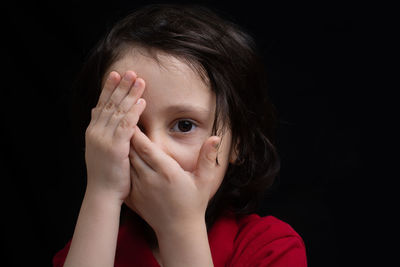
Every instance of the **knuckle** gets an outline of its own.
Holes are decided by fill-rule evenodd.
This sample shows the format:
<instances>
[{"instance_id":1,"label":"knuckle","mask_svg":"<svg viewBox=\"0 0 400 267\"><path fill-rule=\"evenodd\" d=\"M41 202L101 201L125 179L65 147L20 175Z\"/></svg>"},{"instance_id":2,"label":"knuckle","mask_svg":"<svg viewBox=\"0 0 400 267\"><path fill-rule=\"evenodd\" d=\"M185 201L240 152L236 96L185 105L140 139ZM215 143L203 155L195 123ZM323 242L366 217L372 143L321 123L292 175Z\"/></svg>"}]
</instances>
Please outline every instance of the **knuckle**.
<instances>
[{"instance_id":1,"label":"knuckle","mask_svg":"<svg viewBox=\"0 0 400 267\"><path fill-rule=\"evenodd\" d=\"M88 127L85 133L85 136L87 140L95 141L99 139L99 135L97 130L93 127Z\"/></svg>"},{"instance_id":2,"label":"knuckle","mask_svg":"<svg viewBox=\"0 0 400 267\"><path fill-rule=\"evenodd\" d=\"M119 123L118 127L122 129L127 129L132 127L132 125L130 121L125 117L121 119Z\"/></svg>"},{"instance_id":3,"label":"knuckle","mask_svg":"<svg viewBox=\"0 0 400 267\"><path fill-rule=\"evenodd\" d=\"M92 118L96 117L99 111L100 110L96 107L94 108L92 108L91 113Z\"/></svg>"},{"instance_id":4,"label":"knuckle","mask_svg":"<svg viewBox=\"0 0 400 267\"><path fill-rule=\"evenodd\" d=\"M125 114L124 110L123 110L119 107L114 111L113 116L115 117L119 117Z\"/></svg>"},{"instance_id":5,"label":"knuckle","mask_svg":"<svg viewBox=\"0 0 400 267\"><path fill-rule=\"evenodd\" d=\"M104 109L108 111L108 110L112 110L113 109L115 105L113 101L111 100L105 105Z\"/></svg>"},{"instance_id":6,"label":"knuckle","mask_svg":"<svg viewBox=\"0 0 400 267\"><path fill-rule=\"evenodd\" d=\"M85 136L86 142L90 143L91 144L100 144L105 142L104 137L101 131L98 127L91 126L87 128L85 132Z\"/></svg>"},{"instance_id":7,"label":"knuckle","mask_svg":"<svg viewBox=\"0 0 400 267\"><path fill-rule=\"evenodd\" d=\"M99 143L99 137L98 137L93 129L88 129L85 134L85 141L87 145L94 145L98 143Z\"/></svg>"},{"instance_id":8,"label":"knuckle","mask_svg":"<svg viewBox=\"0 0 400 267\"><path fill-rule=\"evenodd\" d=\"M99 100L97 104L96 108L102 108L104 106L104 102L100 100Z\"/></svg>"},{"instance_id":9,"label":"knuckle","mask_svg":"<svg viewBox=\"0 0 400 267\"><path fill-rule=\"evenodd\" d=\"M85 136L86 138L90 138L93 137L93 127L89 125L86 130L85 132Z\"/></svg>"},{"instance_id":10,"label":"knuckle","mask_svg":"<svg viewBox=\"0 0 400 267\"><path fill-rule=\"evenodd\" d=\"M169 182L173 182L174 181L174 177L175 177L171 172L164 169L162 169L161 172L162 176Z\"/></svg>"},{"instance_id":11,"label":"knuckle","mask_svg":"<svg viewBox=\"0 0 400 267\"><path fill-rule=\"evenodd\" d=\"M152 152L151 154L151 149L149 145L144 145L140 146L140 151L143 155L147 156L151 156Z\"/></svg>"}]
</instances>

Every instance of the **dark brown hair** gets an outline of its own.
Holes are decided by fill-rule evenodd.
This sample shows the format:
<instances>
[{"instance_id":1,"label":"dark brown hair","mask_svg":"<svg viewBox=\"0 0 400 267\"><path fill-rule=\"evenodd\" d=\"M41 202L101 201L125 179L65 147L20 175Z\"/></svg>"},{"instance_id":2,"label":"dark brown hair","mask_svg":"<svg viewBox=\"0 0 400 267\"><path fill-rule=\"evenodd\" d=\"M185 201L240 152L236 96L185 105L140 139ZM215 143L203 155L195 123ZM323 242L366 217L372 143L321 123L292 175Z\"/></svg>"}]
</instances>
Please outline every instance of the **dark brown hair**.
<instances>
[{"instance_id":1,"label":"dark brown hair","mask_svg":"<svg viewBox=\"0 0 400 267\"><path fill-rule=\"evenodd\" d=\"M247 214L255 211L264 193L271 185L279 169L279 160L273 144L273 133L275 125L274 109L267 95L266 74L254 41L243 29L208 8L191 5L159 5L145 6L130 14L115 24L97 44L87 59L77 83L77 95L81 101L85 102L85 114L90 114L89 110L95 106L101 90L101 83L109 67L123 55L124 48L137 46L153 51L161 51L175 56L193 66L216 95L216 115L214 123L214 132L229 126L232 133L232 141L239 153L235 164L230 164L220 188L210 202L205 215L208 228L224 210L230 210L237 214ZM87 115L81 126L81 130L85 129L90 119Z\"/></svg>"}]
</instances>

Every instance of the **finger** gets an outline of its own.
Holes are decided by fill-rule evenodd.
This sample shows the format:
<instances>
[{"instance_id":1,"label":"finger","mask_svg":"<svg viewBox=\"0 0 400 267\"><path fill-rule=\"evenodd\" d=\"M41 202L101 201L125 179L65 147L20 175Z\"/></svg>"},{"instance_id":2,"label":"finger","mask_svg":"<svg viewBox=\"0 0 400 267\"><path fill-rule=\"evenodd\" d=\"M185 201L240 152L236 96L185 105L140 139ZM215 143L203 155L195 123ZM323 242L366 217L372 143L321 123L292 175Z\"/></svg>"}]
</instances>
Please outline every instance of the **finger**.
<instances>
[{"instance_id":1,"label":"finger","mask_svg":"<svg viewBox=\"0 0 400 267\"><path fill-rule=\"evenodd\" d=\"M131 108L125 115L124 117L120 119L113 133L114 141L115 139L118 144L118 142L122 142L124 143L129 142L133 135L137 127L136 126L139 120L140 116L144 110L146 106L146 103L144 99L140 98Z\"/></svg>"},{"instance_id":2,"label":"finger","mask_svg":"<svg viewBox=\"0 0 400 267\"><path fill-rule=\"evenodd\" d=\"M134 149L141 159L149 165L154 170L162 174L167 178L169 178L169 174L174 173L174 169L176 169L180 167L176 161L166 154L158 147L140 130L138 126L136 126L134 131L135 131L133 136L131 140Z\"/></svg>"},{"instance_id":3,"label":"finger","mask_svg":"<svg viewBox=\"0 0 400 267\"><path fill-rule=\"evenodd\" d=\"M132 105L138 101L138 100L142 95L144 91L145 87L145 81L141 78L137 78L133 86L126 97L124 98L120 104L121 109L124 110L128 111L132 106Z\"/></svg>"},{"instance_id":4,"label":"finger","mask_svg":"<svg viewBox=\"0 0 400 267\"><path fill-rule=\"evenodd\" d=\"M102 109L104 106L108 101L121 79L120 73L113 71L111 72L110 72L106 80L102 90L97 104L96 107Z\"/></svg>"},{"instance_id":5,"label":"finger","mask_svg":"<svg viewBox=\"0 0 400 267\"><path fill-rule=\"evenodd\" d=\"M137 178L139 179L144 178L149 178L154 172L154 170L144 161L143 160L134 149L130 149L129 155L132 168L133 168Z\"/></svg>"},{"instance_id":6,"label":"finger","mask_svg":"<svg viewBox=\"0 0 400 267\"><path fill-rule=\"evenodd\" d=\"M138 175L132 165L131 164L130 173L131 185L130 192L126 199L125 199L124 203L128 205L128 207L129 207L136 212L138 212L137 211L134 204L135 204L135 195L136 197L138 190L140 193L141 188L141 185L139 180L138 179Z\"/></svg>"},{"instance_id":7,"label":"finger","mask_svg":"<svg viewBox=\"0 0 400 267\"><path fill-rule=\"evenodd\" d=\"M115 110L119 108L119 105L123 98L127 95L133 84L136 78L136 74L132 71L127 71L122 79L107 101L102 108L99 116L97 122L98 125L104 126L107 124ZM123 112L120 110L116 111L119 112Z\"/></svg>"},{"instance_id":8,"label":"finger","mask_svg":"<svg viewBox=\"0 0 400 267\"><path fill-rule=\"evenodd\" d=\"M129 154L130 165L131 181L131 187L135 184L133 184L139 177L139 175L135 168L133 164L135 155L134 152L133 147L131 146Z\"/></svg>"},{"instance_id":9,"label":"finger","mask_svg":"<svg viewBox=\"0 0 400 267\"><path fill-rule=\"evenodd\" d=\"M195 173L194 171L195 175L196 176L200 178L205 179L209 177L213 177L213 172L214 174L215 169L218 165L216 159L217 161L217 156L219 144L220 144L221 138L216 136L212 136L205 141L200 150L196 168Z\"/></svg>"},{"instance_id":10,"label":"finger","mask_svg":"<svg viewBox=\"0 0 400 267\"><path fill-rule=\"evenodd\" d=\"M103 88L99 97L96 107L94 107L91 111L91 120L90 124L95 124L98 119L99 116L103 107L108 100L114 90L117 86L120 81L121 77L117 72L113 71L111 71L106 80Z\"/></svg>"},{"instance_id":11,"label":"finger","mask_svg":"<svg viewBox=\"0 0 400 267\"><path fill-rule=\"evenodd\" d=\"M131 180L134 181L136 179L138 179L138 174L132 163L133 161L133 159L134 155L132 153L134 152L130 152L129 155L130 163L131 167L130 170L131 176ZM131 184L132 186L132 183Z\"/></svg>"},{"instance_id":12,"label":"finger","mask_svg":"<svg viewBox=\"0 0 400 267\"><path fill-rule=\"evenodd\" d=\"M137 102L140 97L143 93L145 86L144 80L140 78L137 78L133 86L130 90L129 92L121 102L119 105L119 107L115 110L110 119L106 125L108 127L111 129L115 129L122 118L126 116L126 115L130 110Z\"/></svg>"}]
</instances>

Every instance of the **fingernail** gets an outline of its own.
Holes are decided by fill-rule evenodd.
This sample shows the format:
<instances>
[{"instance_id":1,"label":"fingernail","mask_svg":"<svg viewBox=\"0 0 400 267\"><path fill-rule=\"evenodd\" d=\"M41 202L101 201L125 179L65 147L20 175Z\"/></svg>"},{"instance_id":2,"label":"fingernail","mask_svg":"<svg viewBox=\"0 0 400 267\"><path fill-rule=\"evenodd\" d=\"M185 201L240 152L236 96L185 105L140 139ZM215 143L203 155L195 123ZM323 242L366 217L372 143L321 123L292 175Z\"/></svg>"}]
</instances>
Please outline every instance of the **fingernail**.
<instances>
[{"instance_id":1,"label":"fingernail","mask_svg":"<svg viewBox=\"0 0 400 267\"><path fill-rule=\"evenodd\" d=\"M118 74L118 73L114 71L111 71L109 74L109 78L112 79L116 79L116 78Z\"/></svg>"},{"instance_id":2,"label":"fingernail","mask_svg":"<svg viewBox=\"0 0 400 267\"><path fill-rule=\"evenodd\" d=\"M141 86L141 82L138 80L140 79L136 79L136 80L133 86L136 88L139 88Z\"/></svg>"},{"instance_id":3,"label":"fingernail","mask_svg":"<svg viewBox=\"0 0 400 267\"><path fill-rule=\"evenodd\" d=\"M135 78L135 76L133 72L126 72L124 78L126 80L131 80Z\"/></svg>"}]
</instances>

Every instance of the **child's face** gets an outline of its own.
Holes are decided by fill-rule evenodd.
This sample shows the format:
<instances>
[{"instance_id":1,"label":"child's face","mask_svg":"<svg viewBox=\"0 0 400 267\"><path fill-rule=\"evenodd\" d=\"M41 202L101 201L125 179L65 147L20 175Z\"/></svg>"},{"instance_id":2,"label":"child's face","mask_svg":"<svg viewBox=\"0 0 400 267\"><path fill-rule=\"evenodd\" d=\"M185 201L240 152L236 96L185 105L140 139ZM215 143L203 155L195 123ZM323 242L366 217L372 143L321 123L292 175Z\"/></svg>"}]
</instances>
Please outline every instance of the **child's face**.
<instances>
[{"instance_id":1,"label":"child's face","mask_svg":"<svg viewBox=\"0 0 400 267\"><path fill-rule=\"evenodd\" d=\"M121 76L128 70L134 71L138 77L143 78L146 84L144 93L142 97L146 100L146 107L140 118L138 125L151 141L179 163L184 170L191 172L195 170L200 150L203 144L212 134L216 103L216 98L214 93L190 67L176 58L165 54L159 54L159 63L144 53L135 52L129 52L111 66L109 71L117 71ZM214 180L213 191L213 196L223 180L231 155L231 131L226 130L218 151L218 160L220 167Z\"/></svg>"}]
</instances>

